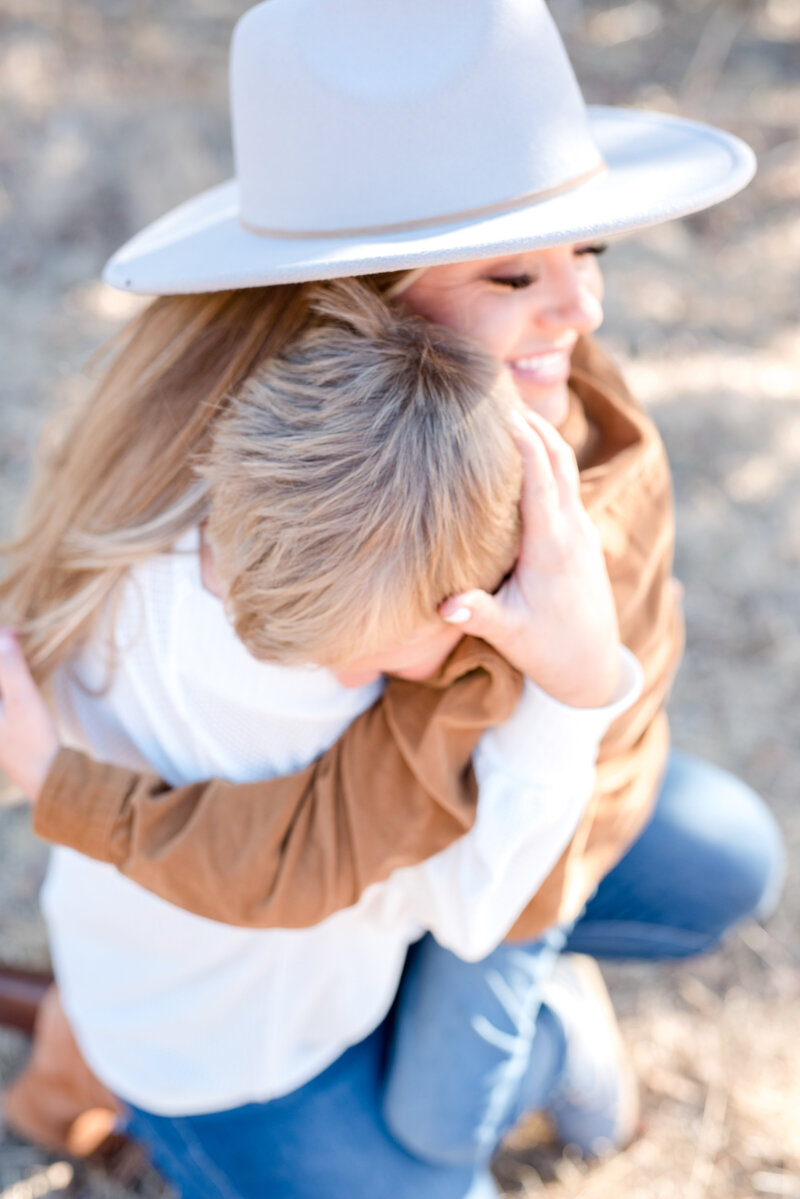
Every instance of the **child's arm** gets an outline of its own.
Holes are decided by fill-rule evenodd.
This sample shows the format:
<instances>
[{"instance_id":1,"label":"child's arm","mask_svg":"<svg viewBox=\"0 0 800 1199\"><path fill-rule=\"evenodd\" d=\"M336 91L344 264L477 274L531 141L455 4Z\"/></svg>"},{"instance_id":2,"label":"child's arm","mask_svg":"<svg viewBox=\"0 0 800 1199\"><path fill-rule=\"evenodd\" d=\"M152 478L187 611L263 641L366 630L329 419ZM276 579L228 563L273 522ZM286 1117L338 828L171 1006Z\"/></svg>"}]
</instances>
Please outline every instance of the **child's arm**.
<instances>
[{"instance_id":1,"label":"child's arm","mask_svg":"<svg viewBox=\"0 0 800 1199\"><path fill-rule=\"evenodd\" d=\"M136 882L180 907L219 921L249 927L306 927L357 901L364 889L394 871L438 852L472 826L478 795L470 758L483 730L511 716L521 692L521 676L485 643L465 638L436 677L421 684L390 680L380 701L353 722L334 746L306 769L285 777L241 785L215 780L172 789L156 776L96 762L74 751L59 749L55 725L12 636L0 632L0 765L36 803L35 828L41 836L112 864Z\"/></svg>"}]
</instances>

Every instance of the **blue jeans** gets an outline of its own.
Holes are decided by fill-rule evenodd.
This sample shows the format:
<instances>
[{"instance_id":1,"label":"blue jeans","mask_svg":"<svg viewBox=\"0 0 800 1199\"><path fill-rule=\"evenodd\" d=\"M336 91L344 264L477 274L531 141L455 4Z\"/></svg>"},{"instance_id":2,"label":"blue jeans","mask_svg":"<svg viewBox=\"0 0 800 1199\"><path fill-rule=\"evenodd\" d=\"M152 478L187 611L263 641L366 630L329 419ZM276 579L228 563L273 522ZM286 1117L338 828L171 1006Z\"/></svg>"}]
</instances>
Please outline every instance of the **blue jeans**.
<instances>
[{"instance_id":1,"label":"blue jeans","mask_svg":"<svg viewBox=\"0 0 800 1199\"><path fill-rule=\"evenodd\" d=\"M392 1015L369 1038L347 1051L326 1071L287 1097L211 1115L173 1119L130 1110L129 1132L145 1143L155 1161L185 1199L353 1199L472 1199L493 1193L487 1166L500 1138L525 1111L545 1106L558 1081L563 1052L561 1030L541 1001L541 993L560 951L576 951L602 958L681 958L713 949L731 928L748 917L766 915L777 901L784 874L784 851L776 824L761 800L745 785L714 766L673 753L652 820L621 862L606 876L572 929L554 929L531 945L502 945L482 963L464 963L427 936L412 948Z\"/></svg>"},{"instance_id":2,"label":"blue jeans","mask_svg":"<svg viewBox=\"0 0 800 1199\"><path fill-rule=\"evenodd\" d=\"M362 1199L489 1199L497 1194L487 1171L477 1172L471 1167L427 1162L408 1152L387 1133L380 1111L389 1025L385 1021L374 1033L342 1055L332 1066L295 1092L263 1104L251 1104L225 1112L181 1118L160 1117L128 1106L126 1132L145 1145L153 1162L184 1199Z\"/></svg>"}]
</instances>

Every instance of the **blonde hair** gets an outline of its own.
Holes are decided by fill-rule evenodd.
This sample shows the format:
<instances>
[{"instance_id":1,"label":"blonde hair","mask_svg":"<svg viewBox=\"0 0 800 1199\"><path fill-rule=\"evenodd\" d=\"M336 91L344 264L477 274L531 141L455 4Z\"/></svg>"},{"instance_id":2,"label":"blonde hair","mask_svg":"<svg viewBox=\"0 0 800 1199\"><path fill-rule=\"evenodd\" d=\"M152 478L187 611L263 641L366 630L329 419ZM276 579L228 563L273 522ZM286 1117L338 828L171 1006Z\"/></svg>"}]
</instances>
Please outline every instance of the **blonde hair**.
<instances>
[{"instance_id":1,"label":"blonde hair","mask_svg":"<svg viewBox=\"0 0 800 1199\"><path fill-rule=\"evenodd\" d=\"M314 323L278 358L269 359L250 377L218 423L200 471L209 486L208 534L237 634L255 656L288 663L310 661L335 665L397 645L422 623L434 619L439 604L449 595L473 586L493 590L512 566L518 547L521 464L510 434L510 411L516 401L513 386L494 361L466 339L419 318L395 312L361 282L350 280L329 284L313 303Z\"/></svg>"},{"instance_id":2,"label":"blonde hair","mask_svg":"<svg viewBox=\"0 0 800 1199\"><path fill-rule=\"evenodd\" d=\"M216 425L248 378L272 360L277 360L315 319L311 310L330 284L306 283L156 299L111 343L108 366L93 395L74 414L59 441L42 460L26 506L21 535L7 550L7 571L0 584L0 620L18 629L36 678L41 682L91 635L100 614L131 567L151 555L169 550L179 536L208 515L208 482L197 473L197 462L207 453ZM362 287L378 295L402 282L402 272L362 279Z\"/></svg>"}]
</instances>

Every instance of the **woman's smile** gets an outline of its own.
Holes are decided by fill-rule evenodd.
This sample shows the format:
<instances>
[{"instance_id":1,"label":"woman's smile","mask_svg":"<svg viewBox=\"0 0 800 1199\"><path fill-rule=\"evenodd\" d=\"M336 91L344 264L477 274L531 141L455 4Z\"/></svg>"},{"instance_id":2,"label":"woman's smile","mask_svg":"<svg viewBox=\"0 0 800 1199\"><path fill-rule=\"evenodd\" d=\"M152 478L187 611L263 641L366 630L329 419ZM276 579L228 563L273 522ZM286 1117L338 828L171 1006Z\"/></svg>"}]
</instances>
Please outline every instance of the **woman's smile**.
<instances>
[{"instance_id":1,"label":"woman's smile","mask_svg":"<svg viewBox=\"0 0 800 1199\"><path fill-rule=\"evenodd\" d=\"M530 383L549 386L565 382L569 375L571 354L577 338L571 337L568 344L542 349L505 361L513 376L520 384Z\"/></svg>"},{"instance_id":2,"label":"woman's smile","mask_svg":"<svg viewBox=\"0 0 800 1199\"><path fill-rule=\"evenodd\" d=\"M424 271L402 294L408 307L429 319L467 335L509 368L523 402L558 428L565 421L569 405L567 382L572 352L579 336L595 331L602 322L603 283L597 259L604 246L563 246L484 261L432 267Z\"/></svg>"}]
</instances>

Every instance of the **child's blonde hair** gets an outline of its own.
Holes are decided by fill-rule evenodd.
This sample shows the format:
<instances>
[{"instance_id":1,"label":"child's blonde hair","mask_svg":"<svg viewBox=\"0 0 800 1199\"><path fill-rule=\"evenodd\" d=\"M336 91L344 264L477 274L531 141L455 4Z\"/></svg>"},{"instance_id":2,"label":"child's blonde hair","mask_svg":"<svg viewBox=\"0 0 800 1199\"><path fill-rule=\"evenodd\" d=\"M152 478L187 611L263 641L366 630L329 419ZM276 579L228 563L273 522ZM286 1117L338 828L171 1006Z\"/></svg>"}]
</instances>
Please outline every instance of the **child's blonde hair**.
<instances>
[{"instance_id":1,"label":"child's blonde hair","mask_svg":"<svg viewBox=\"0 0 800 1199\"><path fill-rule=\"evenodd\" d=\"M362 283L352 280L329 284L313 304L316 321L281 357L268 360L246 383L218 424L200 472L210 487L208 533L237 634L255 656L283 662L313 661L333 665L393 647L434 616L446 596L470 587L495 588L513 564L518 547L521 464L510 433L511 408L518 402L512 384L494 361L466 339L419 318L395 312Z\"/></svg>"},{"instance_id":2,"label":"child's blonde hair","mask_svg":"<svg viewBox=\"0 0 800 1199\"><path fill-rule=\"evenodd\" d=\"M21 535L8 550L5 576L0 583L0 621L18 629L36 678L42 683L87 638L130 567L152 555L168 551L180 535L208 516L208 480L198 474L198 461L208 462L208 447L233 395L239 395L247 380L285 355L304 333L328 318L313 311L333 285L313 282L195 295L161 297L152 303L120 333L110 347L109 363L94 393L74 414L42 462L27 502ZM403 286L403 272L366 277L352 284L380 298Z\"/></svg>"}]
</instances>

